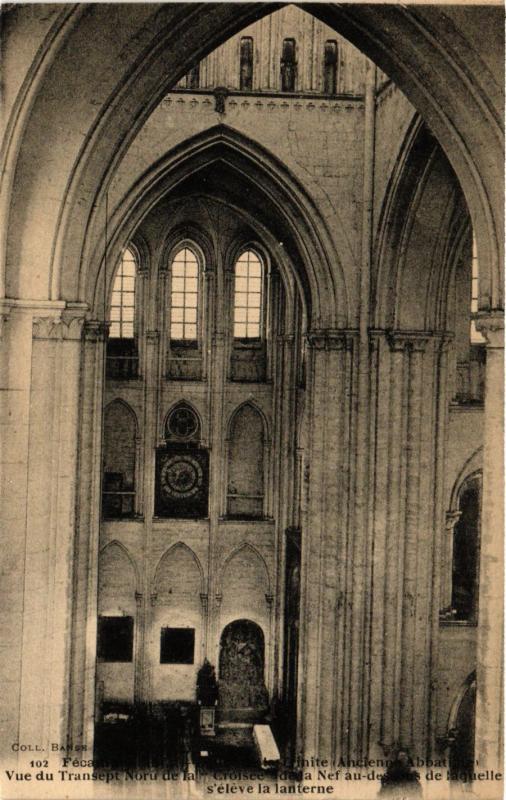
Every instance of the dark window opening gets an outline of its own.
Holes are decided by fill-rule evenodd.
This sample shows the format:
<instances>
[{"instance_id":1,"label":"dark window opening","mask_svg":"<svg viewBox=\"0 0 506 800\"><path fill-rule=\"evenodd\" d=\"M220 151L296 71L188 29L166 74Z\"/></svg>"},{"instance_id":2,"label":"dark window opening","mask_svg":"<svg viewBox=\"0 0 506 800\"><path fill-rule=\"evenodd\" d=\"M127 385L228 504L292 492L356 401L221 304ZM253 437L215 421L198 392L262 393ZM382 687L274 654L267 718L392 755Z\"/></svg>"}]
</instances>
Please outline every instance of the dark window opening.
<instances>
[{"instance_id":1,"label":"dark window opening","mask_svg":"<svg viewBox=\"0 0 506 800\"><path fill-rule=\"evenodd\" d=\"M281 64L281 91L286 92L295 92L297 66L296 59L296 46L295 39L289 38L283 41Z\"/></svg>"},{"instance_id":2,"label":"dark window opening","mask_svg":"<svg viewBox=\"0 0 506 800\"><path fill-rule=\"evenodd\" d=\"M160 664L194 664L195 630L191 628L162 628L160 642Z\"/></svg>"},{"instance_id":3,"label":"dark window opening","mask_svg":"<svg viewBox=\"0 0 506 800\"><path fill-rule=\"evenodd\" d=\"M112 338L107 341L106 358L106 377L115 380L131 380L138 378L138 367L139 361L136 341L132 338Z\"/></svg>"},{"instance_id":4,"label":"dark window opening","mask_svg":"<svg viewBox=\"0 0 506 800\"><path fill-rule=\"evenodd\" d=\"M337 91L337 56L338 52L337 47L337 42L334 40L329 40L325 42L324 51L324 94L334 95Z\"/></svg>"},{"instance_id":5,"label":"dark window opening","mask_svg":"<svg viewBox=\"0 0 506 800\"><path fill-rule=\"evenodd\" d=\"M253 39L250 37L242 37L240 45L240 91L252 91L253 67Z\"/></svg>"},{"instance_id":6,"label":"dark window opening","mask_svg":"<svg viewBox=\"0 0 506 800\"><path fill-rule=\"evenodd\" d=\"M104 519L117 519L134 516L135 494L133 485L129 484L125 477L124 473L116 472L105 472L103 478L102 501L102 514Z\"/></svg>"},{"instance_id":7,"label":"dark window opening","mask_svg":"<svg viewBox=\"0 0 506 800\"><path fill-rule=\"evenodd\" d=\"M187 73L186 78L186 89L199 89L200 85L200 63L198 63Z\"/></svg>"},{"instance_id":8,"label":"dark window opening","mask_svg":"<svg viewBox=\"0 0 506 800\"><path fill-rule=\"evenodd\" d=\"M454 620L471 621L476 618L477 608L479 527L480 517L480 503L479 482L477 478L469 482L461 492L459 506L461 516L454 529L452 577L452 599L451 604L454 611Z\"/></svg>"},{"instance_id":9,"label":"dark window opening","mask_svg":"<svg viewBox=\"0 0 506 800\"><path fill-rule=\"evenodd\" d=\"M133 657L133 627L134 621L132 617L126 616L119 617L99 617L98 624L98 639L97 648L98 660L106 662L131 662Z\"/></svg>"}]
</instances>

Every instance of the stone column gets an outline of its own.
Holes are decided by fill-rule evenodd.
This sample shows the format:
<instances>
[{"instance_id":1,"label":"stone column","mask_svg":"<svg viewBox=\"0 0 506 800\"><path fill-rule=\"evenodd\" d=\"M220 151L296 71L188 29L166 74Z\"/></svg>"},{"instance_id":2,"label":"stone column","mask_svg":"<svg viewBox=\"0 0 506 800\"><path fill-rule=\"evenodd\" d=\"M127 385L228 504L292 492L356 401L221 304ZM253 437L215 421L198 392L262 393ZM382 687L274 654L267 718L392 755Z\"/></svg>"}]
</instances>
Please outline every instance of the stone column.
<instances>
[{"instance_id":1,"label":"stone column","mask_svg":"<svg viewBox=\"0 0 506 800\"><path fill-rule=\"evenodd\" d=\"M3 522L7 559L16 559L11 566L4 561L2 569L5 607L10 615L9 624L2 637L4 643L9 641L9 632L18 634L8 649L11 675L5 681L8 711L11 696L16 703L20 718L12 731L14 738L9 739L8 722L4 728L4 742L9 745L15 741L38 742L47 748L50 741L65 741L67 733L69 638L71 609L76 465L78 441L78 400L81 334L85 308L78 305L66 309L64 303L28 303L13 301L10 317L5 327L7 351L3 377L5 381L3 431Z\"/></svg>"},{"instance_id":2,"label":"stone column","mask_svg":"<svg viewBox=\"0 0 506 800\"><path fill-rule=\"evenodd\" d=\"M143 419L144 441L143 457L144 469L144 482L142 487L144 514L143 534L144 538L143 549L144 555L141 575L143 600L139 610L138 624L140 656L137 666L139 674L137 680L139 700L149 700L151 691L151 648L147 643L151 641L152 633L153 605L151 601L153 590L151 579L153 568L149 555L152 551L153 521L155 502L155 449L161 437L159 399L161 395L162 368L160 352L163 348L160 341L160 334L158 330L145 330L145 365L143 389L143 397L144 415Z\"/></svg>"},{"instance_id":3,"label":"stone column","mask_svg":"<svg viewBox=\"0 0 506 800\"><path fill-rule=\"evenodd\" d=\"M77 467L78 479L73 589L74 595L71 635L72 644L70 674L70 738L73 743L85 742L89 747L93 741L95 702L95 665L96 655L98 556L101 509L102 437L102 416L105 366L105 345L108 324L93 320L85 323L83 335L84 339L81 360L81 374L79 416L79 446Z\"/></svg>"},{"instance_id":4,"label":"stone column","mask_svg":"<svg viewBox=\"0 0 506 800\"><path fill-rule=\"evenodd\" d=\"M221 600L222 587L218 583L220 557L219 520L222 515L227 513L226 500L228 476L228 449L224 402L226 381L230 368L232 339L230 334L232 327L230 317L233 280L233 271L226 269L221 248L216 249L216 269L206 272L208 287L208 317L209 321L206 344L208 348L207 375L207 409L210 487L208 516L207 589L208 597L206 641L208 659L215 665L218 673Z\"/></svg>"},{"instance_id":5,"label":"stone column","mask_svg":"<svg viewBox=\"0 0 506 800\"><path fill-rule=\"evenodd\" d=\"M284 645L285 553L285 529L294 525L295 510L294 503L294 487L296 419L295 368L294 335L278 334L276 338L276 356L277 368L273 373L274 380L273 405L275 412L273 416L275 426L271 432L272 445L269 449L267 439L264 443L264 490L268 496L264 498L264 508L275 521L276 576L273 588L275 601L274 616L276 623L271 632L274 698L277 699L281 690L282 657ZM268 495L271 485L275 488L272 499ZM270 480L270 467L272 471L273 480Z\"/></svg>"},{"instance_id":6,"label":"stone column","mask_svg":"<svg viewBox=\"0 0 506 800\"><path fill-rule=\"evenodd\" d=\"M374 543L371 582L371 618L364 623L370 626L371 669L368 716L370 729L367 750L371 757L381 757L398 743L425 758L430 725L429 714L433 641L438 620L440 575L437 563L443 516L442 463L441 454L445 439L447 410L446 361L441 358L441 336L432 336L421 331L375 331L371 333L372 345L371 367L375 376L371 393L371 448L373 463L371 482L372 537Z\"/></svg>"},{"instance_id":7,"label":"stone column","mask_svg":"<svg viewBox=\"0 0 506 800\"><path fill-rule=\"evenodd\" d=\"M341 747L342 737L346 738L346 701L343 693L348 669L346 664L349 636L345 626L343 604L349 566L347 559L350 479L350 431L349 422L351 403L352 337L345 331L320 331L308 335L310 347L308 377L309 411L308 415L309 495L303 521L301 567L301 626L298 693L301 697L297 752L331 758Z\"/></svg>"},{"instance_id":8,"label":"stone column","mask_svg":"<svg viewBox=\"0 0 506 800\"><path fill-rule=\"evenodd\" d=\"M462 511L447 511L445 521L443 550L442 555L442 565L440 599L441 612L448 613L451 619L452 581L453 547L454 533L455 527L462 514Z\"/></svg>"},{"instance_id":9,"label":"stone column","mask_svg":"<svg viewBox=\"0 0 506 800\"><path fill-rule=\"evenodd\" d=\"M477 651L478 655L477 672L476 730L475 752L480 770L496 770L502 773L503 741L503 620L504 598L504 437L504 317L502 312L479 315L477 327L487 339L487 355L484 412L483 488L480 552L480 577ZM491 782L486 784L490 791L489 797L502 797L502 782Z\"/></svg>"},{"instance_id":10,"label":"stone column","mask_svg":"<svg viewBox=\"0 0 506 800\"><path fill-rule=\"evenodd\" d=\"M3 649L3 655L0 667L0 678L3 691L2 714L2 739L0 746L3 764L7 767L15 758L10 747L18 738L21 681L20 668L23 655L22 642L24 592L24 561L26 524L25 505L27 493L32 346L32 312L28 309L17 308L3 301L0 321L2 325L1 348L2 356L1 371L0 414L1 466L0 508L2 537L1 566L3 604L0 613L0 626Z\"/></svg>"}]
</instances>

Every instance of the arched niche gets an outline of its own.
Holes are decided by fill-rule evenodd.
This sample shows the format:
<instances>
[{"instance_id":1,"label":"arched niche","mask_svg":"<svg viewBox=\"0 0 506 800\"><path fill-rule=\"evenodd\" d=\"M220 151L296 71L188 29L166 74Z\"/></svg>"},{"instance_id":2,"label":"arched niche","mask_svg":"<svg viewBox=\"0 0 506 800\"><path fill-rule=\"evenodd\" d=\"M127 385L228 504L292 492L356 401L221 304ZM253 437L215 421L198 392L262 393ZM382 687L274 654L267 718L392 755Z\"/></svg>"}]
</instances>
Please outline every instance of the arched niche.
<instances>
[{"instance_id":1,"label":"arched niche","mask_svg":"<svg viewBox=\"0 0 506 800\"><path fill-rule=\"evenodd\" d=\"M199 560L193 550L183 543L179 542L168 549L161 558L156 568L153 580L153 591L157 602L175 604L181 600L188 604L200 606L200 595L204 590L204 576L202 567Z\"/></svg>"},{"instance_id":2,"label":"arched niche","mask_svg":"<svg viewBox=\"0 0 506 800\"><path fill-rule=\"evenodd\" d=\"M135 614L136 602L135 596L139 585L137 569L131 555L125 546L116 540L105 546L100 552L98 570L98 613L117 611L123 613Z\"/></svg>"},{"instance_id":3,"label":"arched niche","mask_svg":"<svg viewBox=\"0 0 506 800\"><path fill-rule=\"evenodd\" d=\"M137 450L137 435L138 431L136 415L130 406L121 399L116 399L107 406L104 413L103 454L102 514L106 518L120 518L134 516L136 508L136 472Z\"/></svg>"},{"instance_id":4,"label":"arched niche","mask_svg":"<svg viewBox=\"0 0 506 800\"><path fill-rule=\"evenodd\" d=\"M220 706L224 715L238 713L262 714L268 709L268 695L265 683L265 643L263 629L250 619L237 619L225 626L220 637L219 662L219 670L218 674L219 684Z\"/></svg>"},{"instance_id":5,"label":"arched niche","mask_svg":"<svg viewBox=\"0 0 506 800\"><path fill-rule=\"evenodd\" d=\"M151 627L148 648L148 656L151 666L152 697L156 700L194 700L197 670L203 659L205 622L203 611L204 572L198 558L191 548L182 542L177 542L165 552L158 563L153 578L151 598L152 602Z\"/></svg>"},{"instance_id":6,"label":"arched niche","mask_svg":"<svg viewBox=\"0 0 506 800\"><path fill-rule=\"evenodd\" d=\"M451 708L448 726L450 743L449 754L449 765L453 780L467 783L471 774L476 771L475 756L476 691L476 672L473 671L460 688Z\"/></svg>"},{"instance_id":7,"label":"arched niche","mask_svg":"<svg viewBox=\"0 0 506 800\"><path fill-rule=\"evenodd\" d=\"M139 584L137 568L128 550L119 541L113 541L104 547L99 554L98 577L98 616L96 686L97 697L100 702L115 701L133 701L135 677L135 651L137 616L137 592Z\"/></svg>"},{"instance_id":8,"label":"arched niche","mask_svg":"<svg viewBox=\"0 0 506 800\"><path fill-rule=\"evenodd\" d=\"M245 542L231 553L225 561L221 573L219 585L221 598L220 609L220 618L223 625L240 614L248 616L262 626L265 630L269 630L271 602L271 585L268 567L264 559L257 549L249 543Z\"/></svg>"},{"instance_id":9,"label":"arched niche","mask_svg":"<svg viewBox=\"0 0 506 800\"><path fill-rule=\"evenodd\" d=\"M245 403L236 410L230 420L228 432L228 473L227 496L227 515L236 518L260 518L264 516L266 485L266 469L267 463L266 454L267 440L265 419L257 407L251 403Z\"/></svg>"}]
</instances>

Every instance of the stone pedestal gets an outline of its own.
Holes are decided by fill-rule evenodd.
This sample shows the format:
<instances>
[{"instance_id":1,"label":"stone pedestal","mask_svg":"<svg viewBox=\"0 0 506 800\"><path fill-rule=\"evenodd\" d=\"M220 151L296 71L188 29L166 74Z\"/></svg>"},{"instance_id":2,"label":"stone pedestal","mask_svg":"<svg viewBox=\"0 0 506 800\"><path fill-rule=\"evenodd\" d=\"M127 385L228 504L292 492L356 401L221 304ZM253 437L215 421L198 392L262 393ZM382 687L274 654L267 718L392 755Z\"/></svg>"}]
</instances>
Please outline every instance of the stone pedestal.
<instances>
[{"instance_id":1,"label":"stone pedestal","mask_svg":"<svg viewBox=\"0 0 506 800\"><path fill-rule=\"evenodd\" d=\"M215 736L215 706L201 706L200 709L199 719L200 733L201 736L211 737Z\"/></svg>"}]
</instances>

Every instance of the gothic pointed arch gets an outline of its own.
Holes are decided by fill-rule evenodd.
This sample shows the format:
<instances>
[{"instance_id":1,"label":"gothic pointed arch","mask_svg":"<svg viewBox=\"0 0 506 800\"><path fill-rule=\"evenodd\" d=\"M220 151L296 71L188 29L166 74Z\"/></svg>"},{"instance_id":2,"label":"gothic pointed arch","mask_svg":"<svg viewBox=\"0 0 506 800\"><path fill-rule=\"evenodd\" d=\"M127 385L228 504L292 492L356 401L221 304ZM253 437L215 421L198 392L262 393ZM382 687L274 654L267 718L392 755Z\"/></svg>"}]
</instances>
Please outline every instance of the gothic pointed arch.
<instances>
[{"instance_id":1,"label":"gothic pointed arch","mask_svg":"<svg viewBox=\"0 0 506 800\"><path fill-rule=\"evenodd\" d=\"M221 124L195 135L177 146L147 170L132 188L111 211L109 226L109 243L111 259L131 235L147 211L163 198L197 182L199 188L209 182L211 174L218 176L229 203L250 211L270 230L275 223L277 237L290 260L313 328L346 327L349 323L347 292L342 265L343 261L354 261L354 255L346 245L347 237L344 227L331 235L319 209L329 203L325 197L313 198L288 168L263 146L226 125ZM81 286L93 304L100 304L103 239L100 235L87 257L90 264L99 265L99 272L87 272L87 284ZM334 239L340 242L341 252L337 252Z\"/></svg>"},{"instance_id":2,"label":"gothic pointed arch","mask_svg":"<svg viewBox=\"0 0 506 800\"><path fill-rule=\"evenodd\" d=\"M229 554L226 558L221 569L219 585L221 593L223 592L226 579L226 574L234 560L241 556L244 557L246 566L252 566L256 568L260 568L260 573L261 579L260 584L269 596L271 592L271 584L268 566L265 559L256 547L249 542L244 541Z\"/></svg>"},{"instance_id":3,"label":"gothic pointed arch","mask_svg":"<svg viewBox=\"0 0 506 800\"><path fill-rule=\"evenodd\" d=\"M205 578L202 566L195 552L185 542L179 541L169 547L160 558L153 573L153 590L156 595L160 596L167 592L172 593L174 588L170 581L175 581L178 590L192 593L193 588L198 588L198 593L202 594L205 590Z\"/></svg>"},{"instance_id":4,"label":"gothic pointed arch","mask_svg":"<svg viewBox=\"0 0 506 800\"><path fill-rule=\"evenodd\" d=\"M267 479L268 452L269 452L267 423L264 415L255 403L247 401L235 409L229 420L227 440L228 448L227 501L227 513L229 517L244 518L259 518L265 514L265 494Z\"/></svg>"},{"instance_id":5,"label":"gothic pointed arch","mask_svg":"<svg viewBox=\"0 0 506 800\"><path fill-rule=\"evenodd\" d=\"M130 611L135 610L135 596L140 588L140 578L138 568L128 548L118 540L112 540L101 549L99 555L99 567L98 571L99 581L99 589L98 593L99 603L99 610L113 604L120 603L126 603Z\"/></svg>"},{"instance_id":6,"label":"gothic pointed arch","mask_svg":"<svg viewBox=\"0 0 506 800\"><path fill-rule=\"evenodd\" d=\"M137 416L129 404L120 398L115 398L106 407L104 414L102 508L104 518L115 518L132 517L136 511L136 484L138 428Z\"/></svg>"},{"instance_id":7,"label":"gothic pointed arch","mask_svg":"<svg viewBox=\"0 0 506 800\"><path fill-rule=\"evenodd\" d=\"M202 415L193 403L185 399L175 401L171 406L166 413L163 425L164 438L166 442L200 442L203 436L203 424Z\"/></svg>"},{"instance_id":8,"label":"gothic pointed arch","mask_svg":"<svg viewBox=\"0 0 506 800\"><path fill-rule=\"evenodd\" d=\"M482 470L483 456L483 445L477 448L465 462L461 468L453 485L450 497L450 509L454 510L457 508L458 498L461 488L467 479L474 474L478 473Z\"/></svg>"},{"instance_id":9,"label":"gothic pointed arch","mask_svg":"<svg viewBox=\"0 0 506 800\"><path fill-rule=\"evenodd\" d=\"M453 267L452 250L462 217L467 218L468 212L456 177L446 157L433 135L419 117L415 116L408 130L387 190L380 216L376 247L374 321L375 327L423 330L444 330L447 314L448 294L445 290ZM420 237L431 243L430 251L420 260Z\"/></svg>"},{"instance_id":10,"label":"gothic pointed arch","mask_svg":"<svg viewBox=\"0 0 506 800\"><path fill-rule=\"evenodd\" d=\"M273 10L268 4L243 7L196 7L182 19L182 10L168 6L162 11L147 8L139 18L125 19L120 23L98 6L83 16L63 9L45 35L33 65L24 64L28 74L11 112L4 185L6 197L15 185L14 208L29 208L33 214L45 207L48 223L43 242L38 238L40 265L51 264L51 297L76 296L75 285L63 287L63 264L75 275L92 207L103 206L103 197L116 165L140 126L170 86L200 58L239 29ZM496 176L502 167L501 81L494 69L496 65L483 55L462 20L445 11L418 8L346 7L314 4L310 11L349 39L389 73L426 118L447 151L468 196L475 228L478 233L479 257L488 270L482 277L481 306L500 307L501 280L502 208ZM26 276L15 276L16 265L32 263L24 255L30 249L12 215L2 215L10 229L1 238L7 245L9 296L19 296ZM61 154L61 171L49 206L45 190L55 145ZM94 41L97 57L105 66L93 79L83 67L86 50L82 43ZM84 117L74 118L68 106L77 95L83 96ZM44 118L48 102L57 95L56 87L64 87L61 102ZM488 32L501 29L490 8L487 18ZM76 55L70 66L62 55L66 46ZM29 175L34 161L39 163L39 176ZM36 264L41 285L49 278ZM67 147L58 147L64 130ZM489 143L485 153L479 143L486 138ZM115 35L96 35L110 29ZM434 25L438 30L437 42L433 34ZM422 70L427 80L417 79ZM472 18L468 26L476 28Z\"/></svg>"}]
</instances>

